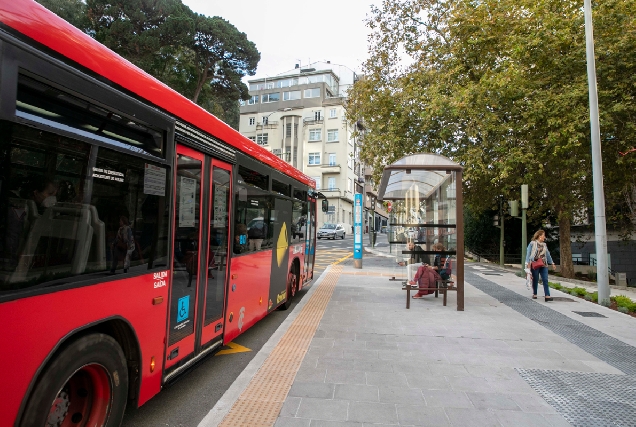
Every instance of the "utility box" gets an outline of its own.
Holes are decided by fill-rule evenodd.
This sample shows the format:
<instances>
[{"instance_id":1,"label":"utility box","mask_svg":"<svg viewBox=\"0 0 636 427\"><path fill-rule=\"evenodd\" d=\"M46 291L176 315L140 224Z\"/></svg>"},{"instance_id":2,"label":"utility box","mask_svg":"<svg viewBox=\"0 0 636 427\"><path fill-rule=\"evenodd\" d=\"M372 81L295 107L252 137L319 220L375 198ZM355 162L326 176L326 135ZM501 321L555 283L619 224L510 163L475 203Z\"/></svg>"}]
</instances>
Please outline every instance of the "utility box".
<instances>
[{"instance_id":1,"label":"utility box","mask_svg":"<svg viewBox=\"0 0 636 427\"><path fill-rule=\"evenodd\" d=\"M627 285L627 282L626 273L616 273L616 283L618 287L622 289L626 289Z\"/></svg>"}]
</instances>

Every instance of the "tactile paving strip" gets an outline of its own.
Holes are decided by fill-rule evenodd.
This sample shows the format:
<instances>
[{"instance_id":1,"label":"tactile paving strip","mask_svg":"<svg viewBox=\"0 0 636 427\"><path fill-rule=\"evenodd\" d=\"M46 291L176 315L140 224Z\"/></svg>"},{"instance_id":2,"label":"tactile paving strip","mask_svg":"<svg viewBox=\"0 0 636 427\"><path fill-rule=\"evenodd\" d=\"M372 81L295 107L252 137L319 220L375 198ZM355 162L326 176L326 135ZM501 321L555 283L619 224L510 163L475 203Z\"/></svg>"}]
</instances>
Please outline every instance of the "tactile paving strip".
<instances>
[{"instance_id":1,"label":"tactile paving strip","mask_svg":"<svg viewBox=\"0 0 636 427\"><path fill-rule=\"evenodd\" d=\"M618 426L633 426L636 422L636 378L630 376L592 373L583 373L547 370L525 369L517 369L522 378L553 407L566 418L568 422L577 427Z\"/></svg>"},{"instance_id":2,"label":"tactile paving strip","mask_svg":"<svg viewBox=\"0 0 636 427\"><path fill-rule=\"evenodd\" d=\"M325 278L318 286L309 300L266 360L220 424L223 427L249 426L254 427L271 427L275 423L298 370L330 300L343 268L341 265L333 265Z\"/></svg>"},{"instance_id":3,"label":"tactile paving strip","mask_svg":"<svg viewBox=\"0 0 636 427\"><path fill-rule=\"evenodd\" d=\"M570 318L544 305L537 303L530 299L484 278L479 276L467 269L465 273L467 281L476 288L489 295L528 318L536 322L579 347L594 356L628 375L636 375L636 348L615 338L601 332L576 320Z\"/></svg>"}]
</instances>

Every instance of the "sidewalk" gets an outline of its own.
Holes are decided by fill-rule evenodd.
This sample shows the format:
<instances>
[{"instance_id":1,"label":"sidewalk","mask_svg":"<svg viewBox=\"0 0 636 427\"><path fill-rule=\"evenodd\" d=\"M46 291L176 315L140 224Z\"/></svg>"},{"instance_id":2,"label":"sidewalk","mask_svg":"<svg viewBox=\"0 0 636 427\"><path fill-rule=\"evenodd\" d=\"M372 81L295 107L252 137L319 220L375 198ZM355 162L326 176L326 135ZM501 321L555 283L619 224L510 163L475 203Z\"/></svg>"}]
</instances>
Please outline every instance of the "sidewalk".
<instances>
[{"instance_id":1,"label":"sidewalk","mask_svg":"<svg viewBox=\"0 0 636 427\"><path fill-rule=\"evenodd\" d=\"M405 310L405 294L399 282L387 280L394 270L392 258L364 254L363 269L354 269L351 259L325 272L254 361L263 366L252 366L203 421L200 426L225 425L243 401L243 408L270 405L275 416L264 422L258 415L245 416L233 425L320 426L362 427L371 425L432 426L562 426L633 425L636 418L636 318L554 291L552 296L565 298L551 303L530 299L523 279L509 272L474 264L466 264L465 312L455 311L456 295L450 292L447 308L433 296L411 301L411 310ZM297 365L287 353L286 335L296 327L310 335L305 348L302 341L296 340L292 350L302 353ZM276 375L288 378L287 386L278 384L278 377L269 376L267 381L277 383L274 388L261 377L271 363L298 371L278 370ZM325 301L313 328L305 316L320 294ZM249 391L259 382L270 386L267 396ZM281 397L274 396L279 388Z\"/></svg>"}]
</instances>

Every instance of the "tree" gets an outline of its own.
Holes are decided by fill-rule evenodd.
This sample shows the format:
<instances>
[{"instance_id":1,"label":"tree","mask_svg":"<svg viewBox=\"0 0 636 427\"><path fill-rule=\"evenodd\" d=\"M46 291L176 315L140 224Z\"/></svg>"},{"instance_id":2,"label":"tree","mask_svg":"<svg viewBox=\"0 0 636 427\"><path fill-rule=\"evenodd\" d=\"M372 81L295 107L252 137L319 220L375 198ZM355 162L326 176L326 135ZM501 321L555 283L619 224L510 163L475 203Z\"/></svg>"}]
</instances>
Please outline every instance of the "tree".
<instances>
[{"instance_id":1,"label":"tree","mask_svg":"<svg viewBox=\"0 0 636 427\"><path fill-rule=\"evenodd\" d=\"M80 0L38 0L36 1L71 24L85 32L89 32L90 24L86 14L86 5L84 1Z\"/></svg>"},{"instance_id":2,"label":"tree","mask_svg":"<svg viewBox=\"0 0 636 427\"><path fill-rule=\"evenodd\" d=\"M468 1L403 0L398 2L386 1L374 11L368 24L374 31L370 38L370 57L364 65L366 78L354 84L347 112L351 120L363 119L368 130L360 156L380 174L383 166L407 154L422 151L437 152L448 156L465 166L466 202L479 212L492 208L497 194L517 199L520 184L529 183L531 199L530 219L551 218L558 220L561 246L561 259L564 275L571 276L570 224L575 214L591 205L591 167L583 18L580 2L547 0L529 1L496 0ZM600 109L617 110L630 117L634 111L634 61L629 64L618 53L606 59L600 70L613 78L599 77L599 98L605 102ZM627 46L634 47L634 22L625 22L625 16L633 16L635 1L599 5L595 13L601 16L597 52L615 52ZM601 128L606 138L634 141L633 126L625 126L626 119L613 114L604 114ZM625 178L626 168L614 160L605 144L604 149L606 176L617 182ZM625 184L608 190L610 201L624 194ZM406 53L412 61L405 65L397 52ZM618 92L622 101L617 109ZM622 29L628 36L619 36Z\"/></svg>"}]
</instances>

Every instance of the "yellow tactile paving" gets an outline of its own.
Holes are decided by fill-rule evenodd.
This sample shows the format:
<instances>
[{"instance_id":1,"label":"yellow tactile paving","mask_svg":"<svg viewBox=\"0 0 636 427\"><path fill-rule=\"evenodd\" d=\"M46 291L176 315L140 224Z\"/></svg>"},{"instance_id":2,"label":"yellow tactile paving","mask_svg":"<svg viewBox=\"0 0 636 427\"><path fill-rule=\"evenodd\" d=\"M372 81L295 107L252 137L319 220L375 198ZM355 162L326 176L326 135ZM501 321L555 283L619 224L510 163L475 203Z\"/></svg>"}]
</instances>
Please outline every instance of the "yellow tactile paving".
<instances>
[{"instance_id":1,"label":"yellow tactile paving","mask_svg":"<svg viewBox=\"0 0 636 427\"><path fill-rule=\"evenodd\" d=\"M342 266L334 265L329 273L316 289L308 301L282 338L225 417L219 426L226 427L244 426L257 427L270 427L274 425L298 370L326 308L342 270ZM350 254L333 263L337 264L352 255Z\"/></svg>"}]
</instances>

